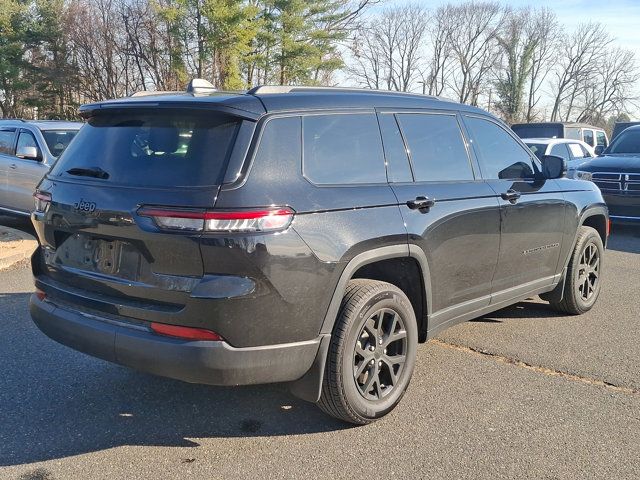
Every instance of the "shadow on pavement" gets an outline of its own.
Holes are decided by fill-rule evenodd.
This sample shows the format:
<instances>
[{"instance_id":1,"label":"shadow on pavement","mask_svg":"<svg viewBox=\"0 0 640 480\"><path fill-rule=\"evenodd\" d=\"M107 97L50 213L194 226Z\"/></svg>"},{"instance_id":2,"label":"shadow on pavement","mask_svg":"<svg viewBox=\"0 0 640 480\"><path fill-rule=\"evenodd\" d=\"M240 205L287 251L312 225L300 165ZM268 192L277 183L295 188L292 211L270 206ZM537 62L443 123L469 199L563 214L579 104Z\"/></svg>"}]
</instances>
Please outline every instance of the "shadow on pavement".
<instances>
[{"instance_id":1,"label":"shadow on pavement","mask_svg":"<svg viewBox=\"0 0 640 480\"><path fill-rule=\"evenodd\" d=\"M638 254L640 254L640 226L613 224L607 247L610 250Z\"/></svg>"},{"instance_id":2,"label":"shadow on pavement","mask_svg":"<svg viewBox=\"0 0 640 480\"><path fill-rule=\"evenodd\" d=\"M6 226L12 228L20 230L31 235L35 236L35 231L29 217L23 217L4 215L0 212L0 225Z\"/></svg>"},{"instance_id":3,"label":"shadow on pavement","mask_svg":"<svg viewBox=\"0 0 640 480\"><path fill-rule=\"evenodd\" d=\"M482 317L470 320L470 322L477 323L502 323L502 319L522 319L558 317L565 315L555 310L548 304L527 300L505 308L495 312L490 313Z\"/></svg>"},{"instance_id":4,"label":"shadow on pavement","mask_svg":"<svg viewBox=\"0 0 640 480\"><path fill-rule=\"evenodd\" d=\"M28 294L0 294L0 364L3 370L0 383L0 466L21 464L60 458L125 445L197 447L197 438L294 435L342 429L348 426L323 414L316 406L292 397L285 385L270 385L228 388L194 385L144 374L92 358L57 344L40 333L27 314Z\"/></svg>"}]
</instances>

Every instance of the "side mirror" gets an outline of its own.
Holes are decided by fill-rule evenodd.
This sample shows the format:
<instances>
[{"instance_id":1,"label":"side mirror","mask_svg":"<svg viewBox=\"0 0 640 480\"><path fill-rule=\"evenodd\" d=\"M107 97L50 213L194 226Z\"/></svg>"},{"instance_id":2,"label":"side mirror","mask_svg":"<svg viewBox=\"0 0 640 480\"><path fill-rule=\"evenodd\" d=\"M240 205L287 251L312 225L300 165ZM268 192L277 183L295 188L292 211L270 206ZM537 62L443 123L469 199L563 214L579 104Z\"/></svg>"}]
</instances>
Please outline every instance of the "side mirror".
<instances>
[{"instance_id":1,"label":"side mirror","mask_svg":"<svg viewBox=\"0 0 640 480\"><path fill-rule=\"evenodd\" d=\"M36 160L40 160L40 155L39 155L37 147L31 146L22 146L17 149L16 156L20 158L27 159Z\"/></svg>"},{"instance_id":2,"label":"side mirror","mask_svg":"<svg viewBox=\"0 0 640 480\"><path fill-rule=\"evenodd\" d=\"M597 145L594 150L595 155L597 156L601 156L603 153L605 149L605 146L603 145Z\"/></svg>"},{"instance_id":3,"label":"side mirror","mask_svg":"<svg viewBox=\"0 0 640 480\"><path fill-rule=\"evenodd\" d=\"M567 171L567 166L566 162L562 157L551 155L546 155L542 157L543 174L546 179L554 179L561 178L565 176Z\"/></svg>"}]
</instances>

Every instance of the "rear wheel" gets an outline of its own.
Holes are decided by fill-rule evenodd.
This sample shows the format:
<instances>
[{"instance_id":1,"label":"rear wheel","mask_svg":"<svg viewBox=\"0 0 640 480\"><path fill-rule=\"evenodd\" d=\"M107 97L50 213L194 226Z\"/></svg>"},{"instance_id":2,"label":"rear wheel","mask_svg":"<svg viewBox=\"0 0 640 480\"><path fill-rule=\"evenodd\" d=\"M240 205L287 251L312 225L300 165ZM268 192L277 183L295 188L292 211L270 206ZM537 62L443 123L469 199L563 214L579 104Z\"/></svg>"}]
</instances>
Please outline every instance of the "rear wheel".
<instances>
[{"instance_id":1,"label":"rear wheel","mask_svg":"<svg viewBox=\"0 0 640 480\"><path fill-rule=\"evenodd\" d=\"M418 335L415 314L409 300L401 290L386 282L362 279L350 281L345 294L333 333L327 361L319 405L322 410L335 417L354 424L367 424L387 414L399 403L407 388L414 368Z\"/></svg>"},{"instance_id":2,"label":"rear wheel","mask_svg":"<svg viewBox=\"0 0 640 480\"><path fill-rule=\"evenodd\" d=\"M599 295L601 287L601 279L604 248L601 238L597 231L590 227L582 226L579 230L575 247L567 269L562 300L550 303L554 308L564 313L575 314L581 314L591 310Z\"/></svg>"}]
</instances>

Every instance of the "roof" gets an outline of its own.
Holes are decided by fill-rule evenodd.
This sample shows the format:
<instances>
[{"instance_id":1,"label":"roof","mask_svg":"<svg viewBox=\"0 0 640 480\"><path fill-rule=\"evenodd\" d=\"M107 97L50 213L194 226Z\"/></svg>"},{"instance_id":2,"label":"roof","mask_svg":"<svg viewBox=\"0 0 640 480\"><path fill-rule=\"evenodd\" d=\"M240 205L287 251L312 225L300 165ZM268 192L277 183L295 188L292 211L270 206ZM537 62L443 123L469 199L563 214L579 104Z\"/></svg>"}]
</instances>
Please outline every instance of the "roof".
<instances>
[{"instance_id":1,"label":"roof","mask_svg":"<svg viewBox=\"0 0 640 480\"><path fill-rule=\"evenodd\" d=\"M43 131L50 130L77 130L84 124L81 122L75 122L56 120L33 120L11 119L0 119L0 126L10 126L23 127L26 125L31 125Z\"/></svg>"},{"instance_id":2,"label":"roof","mask_svg":"<svg viewBox=\"0 0 640 480\"><path fill-rule=\"evenodd\" d=\"M595 129L599 130L603 130L602 128L591 125L590 124L574 122L532 122L530 123L518 123L512 124L512 128L519 126L527 126L534 127L538 126L542 127L547 126L553 126L578 127Z\"/></svg>"},{"instance_id":3,"label":"roof","mask_svg":"<svg viewBox=\"0 0 640 480\"><path fill-rule=\"evenodd\" d=\"M170 107L209 108L213 106L218 110L248 118L256 119L267 113L326 109L387 108L419 108L452 109L486 114L485 110L435 97L417 94L385 91L323 87L297 87L263 86L244 92L223 92L203 93L167 92L130 97L84 105L80 109L83 116L88 116L97 110L117 108L144 107Z\"/></svg>"}]
</instances>

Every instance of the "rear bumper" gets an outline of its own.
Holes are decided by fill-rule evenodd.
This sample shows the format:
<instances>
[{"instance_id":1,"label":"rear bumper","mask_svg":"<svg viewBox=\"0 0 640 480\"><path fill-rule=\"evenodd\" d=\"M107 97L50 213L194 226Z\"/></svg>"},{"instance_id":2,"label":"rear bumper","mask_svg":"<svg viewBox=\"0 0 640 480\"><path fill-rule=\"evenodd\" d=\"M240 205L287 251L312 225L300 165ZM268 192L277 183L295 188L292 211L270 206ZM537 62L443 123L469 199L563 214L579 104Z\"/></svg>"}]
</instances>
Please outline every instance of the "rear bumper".
<instances>
[{"instance_id":1,"label":"rear bumper","mask_svg":"<svg viewBox=\"0 0 640 480\"><path fill-rule=\"evenodd\" d=\"M216 385L238 385L294 381L303 376L312 366L320 345L321 337L308 341L255 347L235 348L223 341L189 341L156 335L143 325L132 325L82 313L56 305L48 301L42 301L33 294L30 301L30 314L40 330L55 341L87 354L142 371L189 382Z\"/></svg>"}]
</instances>

